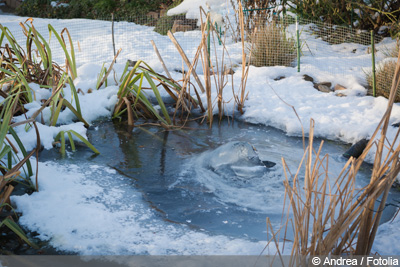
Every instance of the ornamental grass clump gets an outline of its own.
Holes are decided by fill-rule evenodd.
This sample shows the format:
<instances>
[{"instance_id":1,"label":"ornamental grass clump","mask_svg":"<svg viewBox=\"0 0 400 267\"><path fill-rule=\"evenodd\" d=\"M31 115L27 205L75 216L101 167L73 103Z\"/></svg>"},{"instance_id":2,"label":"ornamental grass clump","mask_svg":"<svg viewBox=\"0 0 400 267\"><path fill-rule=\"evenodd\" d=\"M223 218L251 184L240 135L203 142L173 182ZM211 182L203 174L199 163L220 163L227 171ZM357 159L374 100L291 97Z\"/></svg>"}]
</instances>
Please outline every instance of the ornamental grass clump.
<instances>
[{"instance_id":1,"label":"ornamental grass clump","mask_svg":"<svg viewBox=\"0 0 400 267\"><path fill-rule=\"evenodd\" d=\"M252 65L259 67L264 66L291 66L293 62L296 58L296 43L294 38L288 37L283 26L281 26L273 21L264 26L261 26L256 29L255 35L251 38L252 48L248 47L249 52L251 48L251 57L250 61Z\"/></svg>"},{"instance_id":2,"label":"ornamental grass clump","mask_svg":"<svg viewBox=\"0 0 400 267\"><path fill-rule=\"evenodd\" d=\"M174 126L174 118L171 118L166 105L160 94L159 87L166 91L173 100L178 103L180 98L184 99L188 104L186 111L190 113L190 106L197 108L198 104L201 100L197 92L196 94L198 97L196 101L190 94L182 91L182 87L175 81L156 72L147 64L140 60L135 63L132 69L128 68L129 63L126 64L125 70L121 78L121 84L117 95L118 97L118 101L114 108L113 119L118 118L127 113L128 121L128 125L133 126L136 119L141 118L150 119L158 121L163 127L168 128ZM151 91L155 97L157 104L153 104L149 95L145 91L147 90ZM175 111L181 106L175 104ZM147 83L150 87L143 86L143 82Z\"/></svg>"},{"instance_id":3,"label":"ornamental grass clump","mask_svg":"<svg viewBox=\"0 0 400 267\"><path fill-rule=\"evenodd\" d=\"M376 96L382 96L386 98L389 98L392 83L391 82L393 79L394 74L396 66L396 62L394 61L386 61L382 63L377 67L375 76L376 78ZM368 73L367 75L367 79L369 87L369 94L373 94L372 93L373 80L372 73ZM399 85L396 89L395 96L395 102L400 102L400 87Z\"/></svg>"}]
</instances>

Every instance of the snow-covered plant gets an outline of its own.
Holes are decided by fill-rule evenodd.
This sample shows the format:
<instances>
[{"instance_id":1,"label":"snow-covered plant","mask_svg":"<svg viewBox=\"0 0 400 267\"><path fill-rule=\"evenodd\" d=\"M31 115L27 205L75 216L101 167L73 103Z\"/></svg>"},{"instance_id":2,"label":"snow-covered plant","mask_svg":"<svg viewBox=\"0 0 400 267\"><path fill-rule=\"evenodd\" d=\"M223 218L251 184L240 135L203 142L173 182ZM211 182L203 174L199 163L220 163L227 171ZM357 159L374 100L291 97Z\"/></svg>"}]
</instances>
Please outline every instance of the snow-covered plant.
<instances>
[{"instance_id":1,"label":"snow-covered plant","mask_svg":"<svg viewBox=\"0 0 400 267\"><path fill-rule=\"evenodd\" d=\"M150 66L139 59L135 64L132 69L128 71L128 62L126 66L118 93L118 101L114 109L113 118L120 118L123 114L127 114L129 125L134 125L135 118L140 118L153 119L161 123L165 127L173 126L173 121L161 96L158 87L163 88L170 95L173 100L177 102L175 109L175 114L180 105L179 103L186 101L197 108L198 102L187 93L183 91L181 86L177 82L163 76L154 71ZM150 89L156 98L157 104L152 103L149 96L143 91L146 89ZM188 105L184 104L186 113L191 111ZM143 82L147 83L151 88L144 88ZM154 81L159 82L158 86ZM161 115L158 110L159 108L161 112ZM198 101L201 101L199 97Z\"/></svg>"}]
</instances>

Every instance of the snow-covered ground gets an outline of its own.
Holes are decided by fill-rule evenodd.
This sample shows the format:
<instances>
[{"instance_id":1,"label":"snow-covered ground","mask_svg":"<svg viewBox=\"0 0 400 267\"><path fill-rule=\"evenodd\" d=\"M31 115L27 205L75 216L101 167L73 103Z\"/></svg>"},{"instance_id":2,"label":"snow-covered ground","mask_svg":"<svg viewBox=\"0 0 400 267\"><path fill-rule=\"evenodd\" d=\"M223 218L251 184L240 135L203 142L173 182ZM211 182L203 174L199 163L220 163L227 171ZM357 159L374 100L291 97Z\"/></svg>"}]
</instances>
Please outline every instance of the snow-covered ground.
<instances>
[{"instance_id":1,"label":"snow-covered ground","mask_svg":"<svg viewBox=\"0 0 400 267\"><path fill-rule=\"evenodd\" d=\"M126 180L114 170L85 163L65 166L56 162L39 162L39 178L40 192L11 198L23 215L19 223L30 230L39 232L41 240L51 240L52 245L59 249L86 254L259 254L267 243L216 235L212 235L159 220L134 189L126 192ZM364 68L367 72L371 64L364 59L365 53L352 51L365 51L367 47L356 44L329 46L319 40L320 44L326 48L311 56L302 57L305 66L299 74L294 67L250 67L247 85L248 98L245 104L245 113L239 119L254 123L269 125L284 130L288 135L301 136L302 126L289 104L295 107L307 134L310 118L315 120L315 134L321 137L353 143L372 134L386 109L387 98L366 96ZM117 99L116 94L118 87L113 78L109 78L108 87L88 93L89 89L94 89L102 61L110 61L113 49L110 42L99 51L94 49L99 36L98 32L83 29L94 22L83 20L62 20L34 19L35 27L44 29L49 22L57 29L71 26L70 32L74 40L78 40L81 53L77 52L78 77L75 81L76 88L80 88L85 94L79 95L83 116L89 123L101 118L109 118ZM167 37L158 35L149 27L134 25L129 27L133 41L120 42L123 52L115 67L116 77L121 75L126 59L145 59L156 71L163 72L149 41L154 40L162 54L172 50L172 44ZM86 130L83 123L73 123L74 115L66 109L61 113L59 121L64 125L52 127L38 123L42 143L45 149L52 149L53 138L62 130L73 129L86 137ZM392 223L387 223L378 237L375 248L382 254L387 254L387 243L391 244L391 254L400 254L400 246L390 240L396 240L400 222L398 218ZM329 82L342 84L348 89L342 92L346 97L339 97L333 93L322 93L313 88L313 83L303 80L303 74L311 75L317 82ZM190 58L194 56L199 41L199 32L177 33L177 36L188 45L184 48ZM0 14L0 23L6 26L13 32L20 32L19 22L23 22L26 18ZM16 130L28 150L36 145L35 132L20 126ZM232 115L234 108L232 81L229 81L224 92L225 112ZM47 91L32 84L38 101L28 104L28 116L40 107L40 100L49 96ZM241 44L228 44L233 65L240 63ZM395 42L386 38L378 47L377 60L383 60L383 51L394 47ZM182 68L182 61L178 54L166 58L169 70ZM323 67L338 59L342 59L340 72L336 73ZM390 123L400 122L400 105L396 104L393 109ZM240 65L233 77L234 90L238 91L241 77ZM106 34L99 37L110 40L109 22L95 22L104 26ZM221 10L222 1L210 1L215 12ZM118 30L115 38L124 40L126 33ZM390 127L388 134L389 139L395 136L397 129ZM117 203L122 198L131 198L130 205ZM54 52L54 59L63 62L63 54ZM49 119L50 111L45 109L43 113L45 121ZM173 77L177 79L183 74L172 72ZM70 97L69 88L64 88L65 95ZM201 68L198 67L199 77L203 79ZM182 6L179 12L186 11L187 6ZM86 177L100 177L96 181ZM80 27L82 31L71 31Z\"/></svg>"}]
</instances>

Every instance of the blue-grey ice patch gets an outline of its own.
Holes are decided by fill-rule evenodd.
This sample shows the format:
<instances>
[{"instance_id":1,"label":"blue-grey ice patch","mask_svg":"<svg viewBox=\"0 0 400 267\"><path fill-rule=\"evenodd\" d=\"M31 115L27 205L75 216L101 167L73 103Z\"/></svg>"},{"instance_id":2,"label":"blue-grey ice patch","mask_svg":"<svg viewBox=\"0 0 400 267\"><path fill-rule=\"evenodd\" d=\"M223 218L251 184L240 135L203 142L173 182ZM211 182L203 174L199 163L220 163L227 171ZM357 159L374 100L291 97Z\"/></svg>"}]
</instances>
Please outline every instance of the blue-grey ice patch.
<instances>
[{"instance_id":1,"label":"blue-grey ice patch","mask_svg":"<svg viewBox=\"0 0 400 267\"><path fill-rule=\"evenodd\" d=\"M225 144L212 151L208 151L203 154L205 161L206 167L222 177L232 179L249 179L264 176L273 163L261 161L254 147L247 142L238 141L234 141Z\"/></svg>"}]
</instances>

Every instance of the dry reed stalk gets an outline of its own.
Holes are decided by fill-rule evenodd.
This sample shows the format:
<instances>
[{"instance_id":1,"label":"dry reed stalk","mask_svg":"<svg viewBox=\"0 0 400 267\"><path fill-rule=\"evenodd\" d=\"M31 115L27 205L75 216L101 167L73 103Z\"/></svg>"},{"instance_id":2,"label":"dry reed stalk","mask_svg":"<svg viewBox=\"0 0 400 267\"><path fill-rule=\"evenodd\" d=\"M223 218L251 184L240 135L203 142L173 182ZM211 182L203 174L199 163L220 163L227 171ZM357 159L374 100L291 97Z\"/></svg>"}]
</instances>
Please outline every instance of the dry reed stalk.
<instances>
[{"instance_id":1,"label":"dry reed stalk","mask_svg":"<svg viewBox=\"0 0 400 267\"><path fill-rule=\"evenodd\" d=\"M243 115L244 111L243 110L245 98L245 86L244 81L246 70L246 57L245 50L244 29L244 19L243 10L242 6L241 1L238 1L238 5L239 5L238 9L239 13L240 31L241 40L242 48L242 75L240 89L240 100L238 104L238 109Z\"/></svg>"},{"instance_id":2,"label":"dry reed stalk","mask_svg":"<svg viewBox=\"0 0 400 267\"><path fill-rule=\"evenodd\" d=\"M190 113L190 109L186 103L184 102L185 98L186 100L185 95L189 96L187 98L190 100L190 94L187 93L187 88L190 83L190 76L195 73L195 66L197 65L198 59L201 53L201 50L203 46L203 42L202 44L201 42L197 49L195 56L192 63L189 66L189 68L186 74L183 74L183 82L178 98L174 114L174 121L177 112L181 104L183 108L189 113ZM168 34L171 38L175 39L176 45L180 46L178 42L176 40L171 32L169 30ZM192 103L196 106L198 105L193 101L188 101L190 102L188 103ZM182 58L185 58L185 53L181 54ZM195 90L197 95L200 102L201 103L200 97L198 95L196 90Z\"/></svg>"},{"instance_id":3,"label":"dry reed stalk","mask_svg":"<svg viewBox=\"0 0 400 267\"><path fill-rule=\"evenodd\" d=\"M105 74L103 78L96 89L99 89L101 87L108 77L112 70L117 58L118 57L120 52L121 52L122 48L120 48L117 52L109 68Z\"/></svg>"},{"instance_id":4,"label":"dry reed stalk","mask_svg":"<svg viewBox=\"0 0 400 267\"><path fill-rule=\"evenodd\" d=\"M156 54L161 64L169 79L173 80L166 66L164 61L161 56L158 49L153 40L151 40L151 43Z\"/></svg>"},{"instance_id":5,"label":"dry reed stalk","mask_svg":"<svg viewBox=\"0 0 400 267\"><path fill-rule=\"evenodd\" d=\"M381 132L381 136L379 142L378 142L373 171L371 179L371 183L375 182L383 176L389 168L393 171L396 169L394 164L390 167L387 161L382 163L382 157L387 130L389 125L389 121L397 90L400 84L400 52L399 52L396 66L393 78L392 83L387 110L384 116L384 123ZM360 229L360 236L359 238L361 241L357 243L356 254L359 255L366 255L370 253L371 247L375 237L382 213L382 211L378 211L374 218L372 211L366 208L362 215L367 219L362 221ZM394 181L397 175L397 172L393 177L389 177L382 200L381 205L385 203L388 192ZM392 158L393 163L397 163L399 147L392 153L397 157ZM376 199L368 206L372 209Z\"/></svg>"},{"instance_id":6,"label":"dry reed stalk","mask_svg":"<svg viewBox=\"0 0 400 267\"><path fill-rule=\"evenodd\" d=\"M209 27L206 31L206 24L211 22L210 21L210 15L208 14L206 18L206 22L204 24L202 20L202 48L203 46L202 62L204 77L206 90L207 100L207 107L208 121L210 128L212 127L213 119L213 108L211 96L211 89L210 68L211 62L209 62L210 60L210 56L207 49L207 40L206 36L209 35L210 28Z\"/></svg>"},{"instance_id":7,"label":"dry reed stalk","mask_svg":"<svg viewBox=\"0 0 400 267\"><path fill-rule=\"evenodd\" d=\"M298 169L294 176L290 174L286 162L282 158L286 179L284 183L289 205L292 211L293 229L294 230L292 255L296 260L299 256L318 255L339 255L344 253L360 255L369 255L372 247L389 191L400 171L400 164L398 159L400 152L400 145L394 146L400 133L399 131L390 145L386 146L389 154L383 157L388 126L396 90L400 82L400 53L399 55L390 95L387 110L362 155L358 159L350 158L347 162L338 176L331 185L328 173L328 165L329 159L328 155L321 158L322 142L317 152L313 148L314 121L311 121L308 147L306 149ZM373 145L377 146L376 154L370 183L366 187L356 190L355 185L356 176L361 165ZM300 169L305 164L304 188L301 185L299 180ZM374 209L380 197L382 198L376 212ZM375 142L375 138L380 131L381 135L379 141ZM289 222L289 215L286 224L287 226Z\"/></svg>"},{"instance_id":8,"label":"dry reed stalk","mask_svg":"<svg viewBox=\"0 0 400 267\"><path fill-rule=\"evenodd\" d=\"M173 34L169 31L168 32L168 36L171 40L180 54L183 60L187 66L188 67L190 68L191 64L185 53L182 48L177 41ZM198 84L201 91L203 94L205 91L205 90L195 70L193 68L192 72L195 79Z\"/></svg>"}]
</instances>

